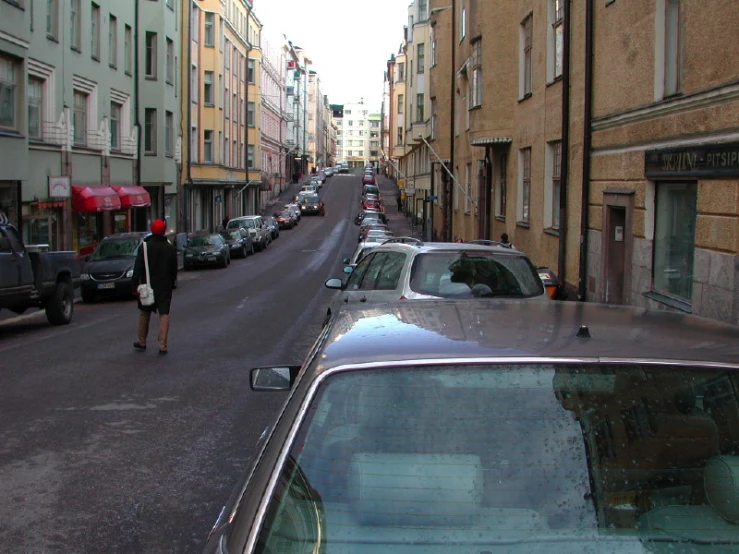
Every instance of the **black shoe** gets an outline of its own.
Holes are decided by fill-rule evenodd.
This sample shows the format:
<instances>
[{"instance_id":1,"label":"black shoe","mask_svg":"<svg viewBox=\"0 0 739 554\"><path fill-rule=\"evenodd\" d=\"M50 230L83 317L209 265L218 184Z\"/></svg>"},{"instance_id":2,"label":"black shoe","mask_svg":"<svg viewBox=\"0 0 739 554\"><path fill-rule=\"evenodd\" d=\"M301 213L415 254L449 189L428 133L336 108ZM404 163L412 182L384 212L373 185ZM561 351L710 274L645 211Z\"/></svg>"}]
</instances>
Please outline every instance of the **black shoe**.
<instances>
[{"instance_id":1,"label":"black shoe","mask_svg":"<svg viewBox=\"0 0 739 554\"><path fill-rule=\"evenodd\" d=\"M142 346L138 341L135 341L133 344L134 349L138 351L144 351L146 350L146 346Z\"/></svg>"},{"instance_id":2,"label":"black shoe","mask_svg":"<svg viewBox=\"0 0 739 554\"><path fill-rule=\"evenodd\" d=\"M168 350L162 350L160 349L159 351L159 355L166 355L168 352Z\"/></svg>"}]
</instances>

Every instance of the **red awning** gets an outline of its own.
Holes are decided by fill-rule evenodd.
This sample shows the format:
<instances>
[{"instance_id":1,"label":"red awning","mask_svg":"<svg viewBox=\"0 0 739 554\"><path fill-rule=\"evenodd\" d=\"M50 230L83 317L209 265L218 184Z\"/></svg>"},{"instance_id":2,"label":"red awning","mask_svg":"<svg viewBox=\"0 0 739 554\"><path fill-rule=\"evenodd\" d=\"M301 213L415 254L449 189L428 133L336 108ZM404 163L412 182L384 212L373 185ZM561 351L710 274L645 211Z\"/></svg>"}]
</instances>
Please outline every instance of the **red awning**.
<instances>
[{"instance_id":1,"label":"red awning","mask_svg":"<svg viewBox=\"0 0 739 554\"><path fill-rule=\"evenodd\" d=\"M151 206L150 194L143 187L137 186L112 186L111 188L115 190L120 197L121 207L125 209Z\"/></svg>"},{"instance_id":2,"label":"red awning","mask_svg":"<svg viewBox=\"0 0 739 554\"><path fill-rule=\"evenodd\" d=\"M121 201L119 195L112 188L104 186L92 186L88 187L78 186L72 186L72 207L74 211L83 212L93 212L121 210Z\"/></svg>"}]
</instances>

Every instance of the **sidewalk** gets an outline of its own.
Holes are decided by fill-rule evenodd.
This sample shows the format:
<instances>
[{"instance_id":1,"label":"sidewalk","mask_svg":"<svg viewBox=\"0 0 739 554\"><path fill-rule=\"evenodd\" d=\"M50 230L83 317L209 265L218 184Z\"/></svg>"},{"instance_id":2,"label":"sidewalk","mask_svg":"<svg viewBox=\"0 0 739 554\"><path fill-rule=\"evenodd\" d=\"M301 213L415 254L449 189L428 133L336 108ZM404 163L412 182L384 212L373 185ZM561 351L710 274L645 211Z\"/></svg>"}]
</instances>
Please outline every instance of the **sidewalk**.
<instances>
[{"instance_id":1,"label":"sidewalk","mask_svg":"<svg viewBox=\"0 0 739 554\"><path fill-rule=\"evenodd\" d=\"M388 224L392 232L397 236L404 236L422 239L423 231L421 225L412 225L411 217L404 213L398 211L396 200L398 193L398 188L396 183L391 179L381 175L377 175L376 179L385 207L385 213L389 220Z\"/></svg>"}]
</instances>

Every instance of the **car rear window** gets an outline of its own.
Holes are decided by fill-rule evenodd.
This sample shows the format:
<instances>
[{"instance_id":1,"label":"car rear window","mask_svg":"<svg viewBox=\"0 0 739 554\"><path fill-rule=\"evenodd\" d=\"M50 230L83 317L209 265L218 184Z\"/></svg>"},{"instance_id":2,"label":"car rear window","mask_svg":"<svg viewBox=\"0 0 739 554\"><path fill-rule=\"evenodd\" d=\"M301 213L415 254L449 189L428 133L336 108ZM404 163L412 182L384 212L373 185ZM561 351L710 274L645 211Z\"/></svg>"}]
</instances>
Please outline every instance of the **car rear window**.
<instances>
[{"instance_id":1,"label":"car rear window","mask_svg":"<svg viewBox=\"0 0 739 554\"><path fill-rule=\"evenodd\" d=\"M509 297L532 297L542 295L544 291L542 283L534 267L525 256L505 255L481 251L441 251L419 253L413 261L410 276L410 289L416 293L450 298L475 296L486 297L496 296Z\"/></svg>"},{"instance_id":2,"label":"car rear window","mask_svg":"<svg viewBox=\"0 0 739 554\"><path fill-rule=\"evenodd\" d=\"M732 422L739 411L736 373L675 365L545 364L453 365L352 370L327 376L306 409L270 500L257 543L257 552L310 552L319 550L329 552L733 552L739 541L739 525L732 523L738 504L734 484L739 471L739 436Z\"/></svg>"}]
</instances>

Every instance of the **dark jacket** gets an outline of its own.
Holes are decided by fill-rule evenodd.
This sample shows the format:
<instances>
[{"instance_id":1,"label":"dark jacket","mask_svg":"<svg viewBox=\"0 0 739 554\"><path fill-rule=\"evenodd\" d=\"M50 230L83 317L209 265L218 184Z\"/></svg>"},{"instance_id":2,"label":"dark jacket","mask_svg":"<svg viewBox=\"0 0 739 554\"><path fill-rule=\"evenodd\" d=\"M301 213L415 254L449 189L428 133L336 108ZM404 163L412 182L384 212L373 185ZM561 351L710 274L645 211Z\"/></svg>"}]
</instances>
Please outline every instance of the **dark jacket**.
<instances>
[{"instance_id":1,"label":"dark jacket","mask_svg":"<svg viewBox=\"0 0 739 554\"><path fill-rule=\"evenodd\" d=\"M169 242L166 237L158 235L151 235L146 238L151 284L156 297L158 293L171 293L176 283L178 267L177 248ZM143 245L138 252L134 268L133 283L135 287L146 282L144 260L143 256L144 250Z\"/></svg>"}]
</instances>

